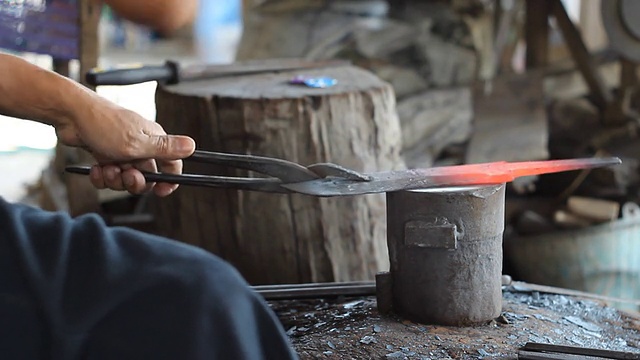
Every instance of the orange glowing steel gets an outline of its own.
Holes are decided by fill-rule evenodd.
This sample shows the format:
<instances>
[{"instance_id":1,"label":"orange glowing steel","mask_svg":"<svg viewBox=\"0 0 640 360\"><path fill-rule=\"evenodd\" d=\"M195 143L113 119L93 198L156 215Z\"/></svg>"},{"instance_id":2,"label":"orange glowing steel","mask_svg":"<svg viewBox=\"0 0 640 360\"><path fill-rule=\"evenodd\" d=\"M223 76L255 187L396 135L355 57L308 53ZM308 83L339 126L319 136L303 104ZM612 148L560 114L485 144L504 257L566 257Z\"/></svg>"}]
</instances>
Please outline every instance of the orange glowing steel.
<instances>
[{"instance_id":1,"label":"orange glowing steel","mask_svg":"<svg viewBox=\"0 0 640 360\"><path fill-rule=\"evenodd\" d=\"M477 184L497 184L510 182L519 177L537 175L560 172L600 167L606 165L613 165L621 163L620 159L616 158L589 158L585 159L554 160L546 161L532 161L511 163L507 162L499 162L453 166L428 169L428 174L423 174L429 176L444 184L468 185Z\"/></svg>"}]
</instances>

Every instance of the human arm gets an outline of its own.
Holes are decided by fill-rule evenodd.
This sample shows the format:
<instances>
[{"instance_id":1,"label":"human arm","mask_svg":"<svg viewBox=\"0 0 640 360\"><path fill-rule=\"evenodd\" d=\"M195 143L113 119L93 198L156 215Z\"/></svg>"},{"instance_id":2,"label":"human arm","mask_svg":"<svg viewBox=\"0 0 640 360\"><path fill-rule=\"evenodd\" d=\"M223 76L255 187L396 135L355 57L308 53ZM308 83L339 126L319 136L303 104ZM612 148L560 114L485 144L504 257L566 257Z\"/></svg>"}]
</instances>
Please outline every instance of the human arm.
<instances>
[{"instance_id":1,"label":"human arm","mask_svg":"<svg viewBox=\"0 0 640 360\"><path fill-rule=\"evenodd\" d=\"M104 0L104 3L111 7L114 12L124 19L143 25L147 26L164 34L170 34L177 30L194 21L197 13L198 5L198 0Z\"/></svg>"},{"instance_id":2,"label":"human arm","mask_svg":"<svg viewBox=\"0 0 640 360\"><path fill-rule=\"evenodd\" d=\"M90 179L97 188L111 188L117 190L127 190L133 193L140 193L152 187L154 192L160 196L165 196L174 191L177 186L168 184L146 184L142 175L137 169L178 173L182 172L182 163L179 159L189 156L195 150L195 143L191 138L184 136L167 135L159 124L145 119L136 113L121 107L103 98L97 94L69 79L47 70L40 68L12 55L0 54L0 114L37 121L53 126L60 141L66 145L86 148L92 153L100 165L92 168Z\"/></svg>"}]
</instances>

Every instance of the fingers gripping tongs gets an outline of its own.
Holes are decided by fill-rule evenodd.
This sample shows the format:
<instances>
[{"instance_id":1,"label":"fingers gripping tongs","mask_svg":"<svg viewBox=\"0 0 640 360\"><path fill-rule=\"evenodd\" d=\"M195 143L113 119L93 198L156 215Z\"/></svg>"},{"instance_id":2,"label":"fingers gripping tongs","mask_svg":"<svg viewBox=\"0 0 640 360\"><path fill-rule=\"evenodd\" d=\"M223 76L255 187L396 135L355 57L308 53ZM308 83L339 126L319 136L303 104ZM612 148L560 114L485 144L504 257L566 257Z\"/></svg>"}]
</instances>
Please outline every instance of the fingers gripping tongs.
<instances>
[{"instance_id":1,"label":"fingers gripping tongs","mask_svg":"<svg viewBox=\"0 0 640 360\"><path fill-rule=\"evenodd\" d=\"M142 172L147 181L243 190L248 190L277 193L299 193L315 196L345 196L449 186L482 185L506 183L519 177L593 168L620 164L621 160L615 157L538 161L512 162L498 162L379 172L365 174L330 163L319 163L305 167L299 164L276 158L203 151L197 151L186 160L247 170L265 175L268 177L232 177L208 175L186 174L178 175L174 174ZM89 175L90 166L71 166L66 168L66 172Z\"/></svg>"},{"instance_id":2,"label":"fingers gripping tongs","mask_svg":"<svg viewBox=\"0 0 640 360\"><path fill-rule=\"evenodd\" d=\"M223 166L256 172L268 177L234 177L210 175L157 173L141 171L148 182L161 182L174 184L258 191L276 193L292 193L297 192L281 186L285 184L298 183L330 177L335 177L357 181L365 181L370 180L367 176L332 163L315 164L307 167L285 160L267 157L216 152L202 151L195 151L192 155L184 160ZM89 175L91 167L87 166L67 166L64 171L71 173Z\"/></svg>"}]
</instances>

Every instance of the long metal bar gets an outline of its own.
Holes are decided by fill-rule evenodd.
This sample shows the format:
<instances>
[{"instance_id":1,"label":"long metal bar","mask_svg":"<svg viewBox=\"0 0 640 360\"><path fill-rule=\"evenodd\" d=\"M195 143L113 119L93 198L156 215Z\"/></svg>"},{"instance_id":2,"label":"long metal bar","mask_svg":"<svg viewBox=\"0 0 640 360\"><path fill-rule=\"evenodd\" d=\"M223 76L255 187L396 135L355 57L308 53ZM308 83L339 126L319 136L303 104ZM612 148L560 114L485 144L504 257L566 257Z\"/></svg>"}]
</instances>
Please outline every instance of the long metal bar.
<instances>
[{"instance_id":1,"label":"long metal bar","mask_svg":"<svg viewBox=\"0 0 640 360\"><path fill-rule=\"evenodd\" d=\"M192 160L238 168L248 169L263 173L280 175L279 177L263 178L227 177L187 174L180 175L142 172L147 181L201 186L224 187L235 189L282 193L294 192L321 197L358 195L437 187L499 184L513 181L517 177L599 167L620 164L621 160L617 157L517 162L499 162L391 171L363 174L332 164L316 164L306 168L294 163L279 159L244 155L199 152ZM91 168L84 166L67 167L66 171L78 174L88 175ZM317 178L325 175L329 177Z\"/></svg>"},{"instance_id":2,"label":"long metal bar","mask_svg":"<svg viewBox=\"0 0 640 360\"><path fill-rule=\"evenodd\" d=\"M282 187L304 194L318 196L347 196L398 191L402 190L421 189L448 186L463 186L497 184L511 182L517 177L552 173L621 164L621 159L614 157L608 158L594 158L540 161L512 162L499 162L428 168L424 169L412 169L364 174L369 177L370 181L363 181L332 177L295 183L283 183Z\"/></svg>"},{"instance_id":3,"label":"long metal bar","mask_svg":"<svg viewBox=\"0 0 640 360\"><path fill-rule=\"evenodd\" d=\"M325 298L343 296L371 296L376 295L376 281L361 281L357 282L341 282L319 283L293 284L263 285L252 286L255 291L262 295L268 300L300 299L305 298ZM512 287L514 291L537 291L542 293L546 293L580 297L592 299L607 302L616 302L640 305L640 300L616 298L587 292L549 286L528 283L518 281L514 281L507 285Z\"/></svg>"},{"instance_id":4,"label":"long metal bar","mask_svg":"<svg viewBox=\"0 0 640 360\"><path fill-rule=\"evenodd\" d=\"M540 352L553 353L577 355L594 357L612 359L640 359L640 354L626 352L588 348L569 346L548 344L528 342L521 350L532 352Z\"/></svg>"},{"instance_id":5,"label":"long metal bar","mask_svg":"<svg viewBox=\"0 0 640 360\"><path fill-rule=\"evenodd\" d=\"M319 283L290 284L261 285L253 286L253 289L258 291L265 290L273 290L280 289L284 290L288 289L311 288L343 287L348 287L366 285L375 285L375 281L358 281L356 282L341 282Z\"/></svg>"},{"instance_id":6,"label":"long metal bar","mask_svg":"<svg viewBox=\"0 0 640 360\"><path fill-rule=\"evenodd\" d=\"M372 280L371 282L333 283L320 283L288 285L273 285L253 286L254 289L267 300L287 300L300 299L323 298L333 298L341 296L374 296L376 293L376 284Z\"/></svg>"}]
</instances>

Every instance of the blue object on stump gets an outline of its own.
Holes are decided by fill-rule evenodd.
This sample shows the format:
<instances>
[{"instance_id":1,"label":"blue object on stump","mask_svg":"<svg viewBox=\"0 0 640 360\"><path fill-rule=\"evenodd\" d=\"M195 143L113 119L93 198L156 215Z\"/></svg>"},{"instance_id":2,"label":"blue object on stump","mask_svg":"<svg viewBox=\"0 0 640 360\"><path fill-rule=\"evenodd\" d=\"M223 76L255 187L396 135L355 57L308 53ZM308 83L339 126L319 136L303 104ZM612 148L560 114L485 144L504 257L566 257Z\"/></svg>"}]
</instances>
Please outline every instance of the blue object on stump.
<instances>
[{"instance_id":1,"label":"blue object on stump","mask_svg":"<svg viewBox=\"0 0 640 360\"><path fill-rule=\"evenodd\" d=\"M331 87L337 84L337 80L333 78L329 77L313 77L301 76L297 76L290 80L290 84L298 85L302 85L313 88L326 88Z\"/></svg>"}]
</instances>

